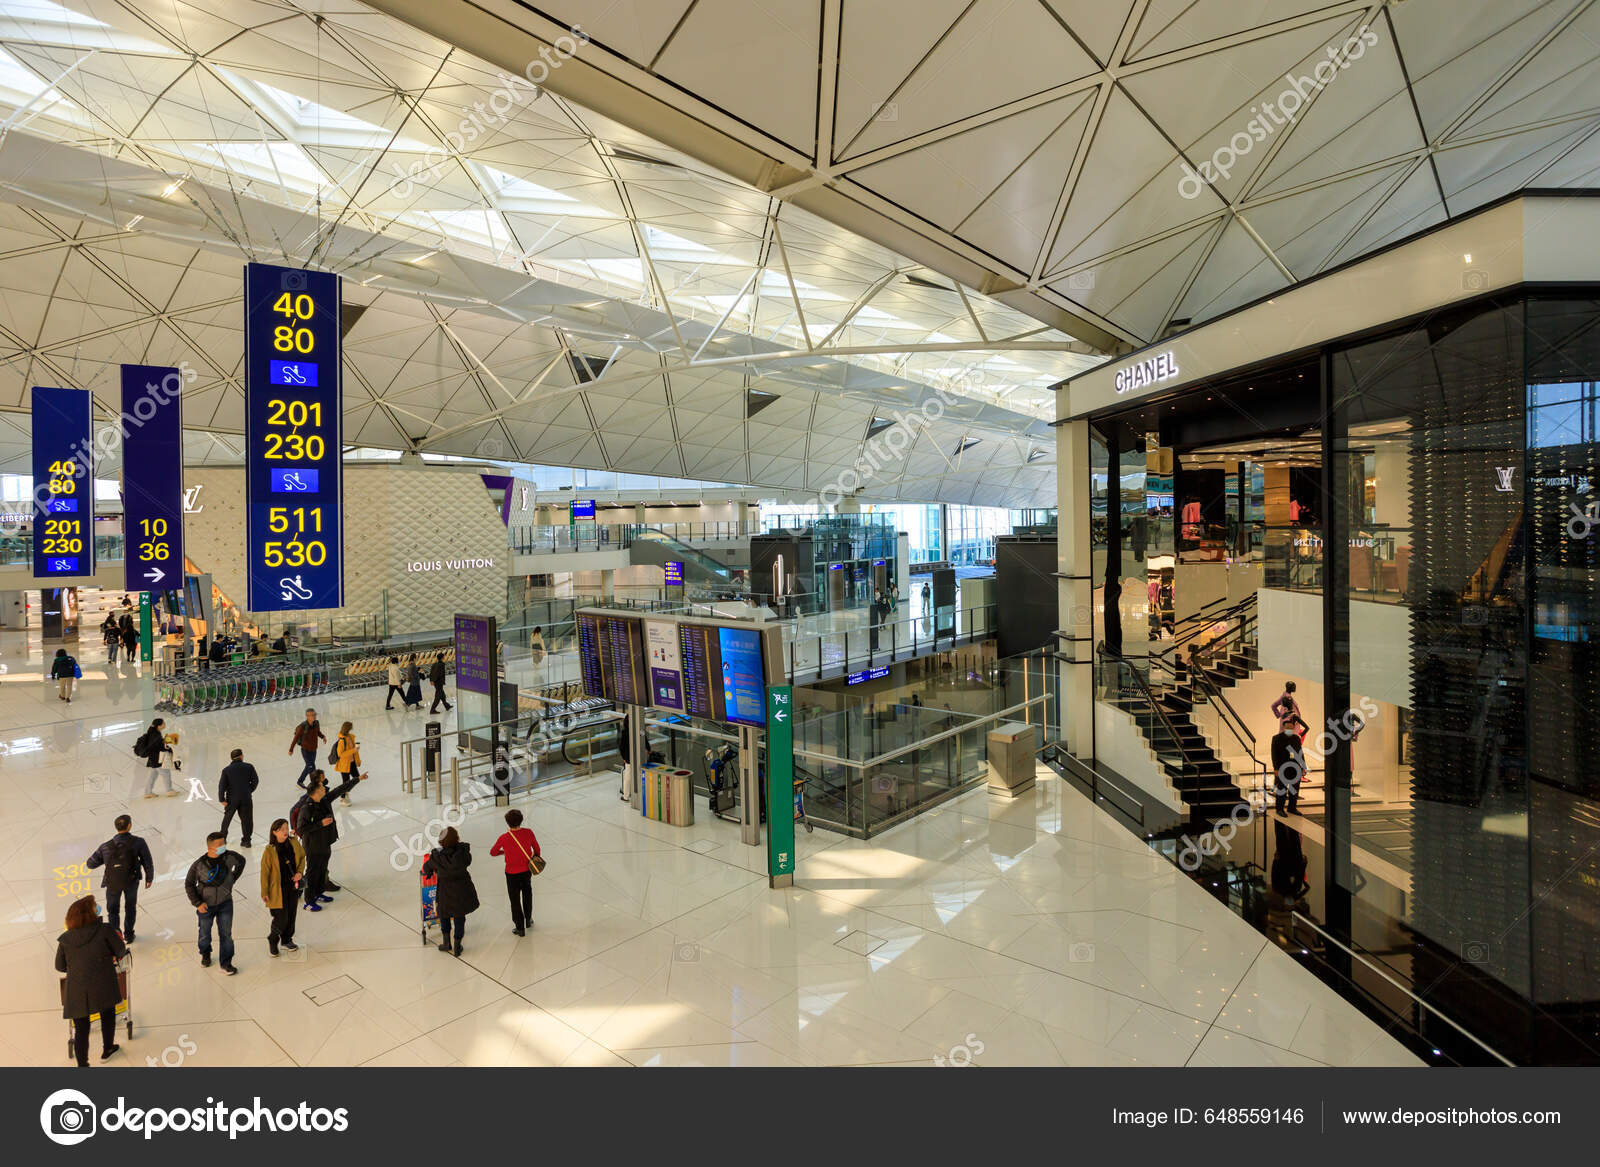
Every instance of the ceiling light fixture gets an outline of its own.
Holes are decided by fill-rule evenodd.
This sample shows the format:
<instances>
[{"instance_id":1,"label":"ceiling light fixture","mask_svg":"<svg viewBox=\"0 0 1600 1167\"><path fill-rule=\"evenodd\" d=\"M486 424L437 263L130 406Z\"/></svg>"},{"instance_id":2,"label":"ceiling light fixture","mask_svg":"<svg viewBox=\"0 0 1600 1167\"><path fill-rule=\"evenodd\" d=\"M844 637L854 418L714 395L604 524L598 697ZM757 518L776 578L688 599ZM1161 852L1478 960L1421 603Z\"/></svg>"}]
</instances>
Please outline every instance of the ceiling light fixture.
<instances>
[{"instance_id":1,"label":"ceiling light fixture","mask_svg":"<svg viewBox=\"0 0 1600 1167\"><path fill-rule=\"evenodd\" d=\"M189 175L185 175L175 180L162 190L162 197L170 197L178 192L188 179Z\"/></svg>"}]
</instances>

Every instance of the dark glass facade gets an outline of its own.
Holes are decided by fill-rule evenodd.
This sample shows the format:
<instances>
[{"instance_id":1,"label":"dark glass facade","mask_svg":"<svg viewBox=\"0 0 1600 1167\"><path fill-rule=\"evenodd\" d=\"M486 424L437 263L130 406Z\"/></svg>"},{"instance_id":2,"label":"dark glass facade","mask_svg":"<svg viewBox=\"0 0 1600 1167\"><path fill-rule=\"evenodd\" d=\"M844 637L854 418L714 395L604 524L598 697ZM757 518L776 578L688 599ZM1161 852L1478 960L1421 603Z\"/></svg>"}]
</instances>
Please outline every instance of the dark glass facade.
<instances>
[{"instance_id":1,"label":"dark glass facade","mask_svg":"<svg viewBox=\"0 0 1600 1167\"><path fill-rule=\"evenodd\" d=\"M1410 618L1406 761L1410 776L1409 889L1387 887L1351 855L1362 839L1351 821L1351 750L1344 743L1329 760L1328 917L1365 952L1379 953L1437 1013L1425 1018L1424 1033L1440 1034L1440 1016L1454 1019L1507 1059L1524 1063L1600 1062L1600 762L1592 743L1600 678L1593 652L1600 633L1600 586L1594 537L1600 303L1590 297L1528 295L1441 312L1410 328L1326 353L1328 527L1325 595L1329 710L1341 708L1351 692L1352 664L1384 648L1372 642L1347 558L1385 533L1372 520L1372 486L1363 476L1375 457L1405 467L1403 492L1380 482L1375 494L1407 515L1402 593Z\"/></svg>"}]
</instances>

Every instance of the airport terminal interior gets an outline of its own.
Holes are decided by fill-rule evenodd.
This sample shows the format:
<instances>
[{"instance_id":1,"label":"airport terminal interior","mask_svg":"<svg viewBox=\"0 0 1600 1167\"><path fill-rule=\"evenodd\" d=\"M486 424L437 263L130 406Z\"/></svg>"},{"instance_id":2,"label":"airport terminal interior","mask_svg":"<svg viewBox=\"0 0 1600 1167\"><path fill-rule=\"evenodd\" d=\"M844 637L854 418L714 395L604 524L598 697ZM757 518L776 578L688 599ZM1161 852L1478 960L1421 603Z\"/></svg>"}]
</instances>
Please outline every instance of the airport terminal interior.
<instances>
[{"instance_id":1,"label":"airport terminal interior","mask_svg":"<svg viewBox=\"0 0 1600 1167\"><path fill-rule=\"evenodd\" d=\"M0 1065L36 1067L1462 1067L1600 1065L1600 550L1600 2L1585 0L0 0Z\"/></svg>"}]
</instances>

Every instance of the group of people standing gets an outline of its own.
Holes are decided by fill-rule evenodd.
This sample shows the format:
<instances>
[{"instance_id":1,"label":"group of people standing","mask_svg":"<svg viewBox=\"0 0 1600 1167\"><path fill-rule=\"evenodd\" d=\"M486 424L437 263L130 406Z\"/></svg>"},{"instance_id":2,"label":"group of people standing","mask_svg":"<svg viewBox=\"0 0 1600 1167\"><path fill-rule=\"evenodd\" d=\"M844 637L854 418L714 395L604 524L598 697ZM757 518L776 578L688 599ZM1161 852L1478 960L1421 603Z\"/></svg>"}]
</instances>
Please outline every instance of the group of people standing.
<instances>
[{"instance_id":1,"label":"group of people standing","mask_svg":"<svg viewBox=\"0 0 1600 1167\"><path fill-rule=\"evenodd\" d=\"M300 751L304 765L295 783L303 792L286 817L274 819L259 857L259 890L272 921L267 939L269 956L300 949L295 940L298 911L320 912L342 888L328 877L331 854L339 834L334 802L348 806L350 792L366 778L351 721L343 721L327 760L341 781L333 786L319 763L320 747L328 740L312 707L295 726L289 752ZM110 919L92 894L71 904L57 948L56 969L65 975L63 1016L73 1021L75 1063L87 1067L92 1017L100 1016L103 1062L120 1050L115 1040L116 1006L127 995L117 967L135 939L138 893L153 886L156 872L148 842L132 833L132 816L123 813L114 820L115 834L88 857L87 867L104 869L101 887ZM191 863L184 877L184 891L196 914L199 963L235 976L234 895L248 864L244 849L253 848L254 798L262 783L241 749L234 749L218 780L217 801L224 811L220 828L207 834L205 852ZM471 849L453 827L446 830L424 864L424 873L437 879L437 905L441 934L440 951L462 955L466 917L480 906L470 872ZM531 877L545 866L537 840L518 809L505 813L506 828L489 852L503 859L514 934L521 938L532 925ZM178 737L157 717L135 743L134 751L150 773L145 797L154 797L157 777L165 776L170 796ZM227 836L236 818L241 834L240 850L230 849Z\"/></svg>"},{"instance_id":2,"label":"group of people standing","mask_svg":"<svg viewBox=\"0 0 1600 1167\"><path fill-rule=\"evenodd\" d=\"M101 625L102 636L108 653L107 664L117 663L119 648L123 651L125 659L130 662L136 660L140 637L130 612L124 611L120 615L114 611L107 613L105 621Z\"/></svg>"}]
</instances>

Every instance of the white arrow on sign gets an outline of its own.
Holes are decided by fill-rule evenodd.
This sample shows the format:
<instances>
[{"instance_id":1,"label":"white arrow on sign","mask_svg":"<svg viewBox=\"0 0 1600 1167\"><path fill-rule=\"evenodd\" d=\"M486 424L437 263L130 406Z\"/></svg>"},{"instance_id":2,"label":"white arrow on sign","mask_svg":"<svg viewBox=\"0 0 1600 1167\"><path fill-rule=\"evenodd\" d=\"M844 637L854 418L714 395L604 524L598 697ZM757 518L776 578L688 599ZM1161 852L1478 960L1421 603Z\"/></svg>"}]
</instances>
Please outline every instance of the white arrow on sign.
<instances>
[{"instance_id":1,"label":"white arrow on sign","mask_svg":"<svg viewBox=\"0 0 1600 1167\"><path fill-rule=\"evenodd\" d=\"M145 578L153 582L160 582L164 577L164 571L159 568L155 568L145 573Z\"/></svg>"},{"instance_id":2,"label":"white arrow on sign","mask_svg":"<svg viewBox=\"0 0 1600 1167\"><path fill-rule=\"evenodd\" d=\"M775 720L781 723L786 720L786 713L782 710L776 710L774 716L775 716Z\"/></svg>"}]
</instances>

